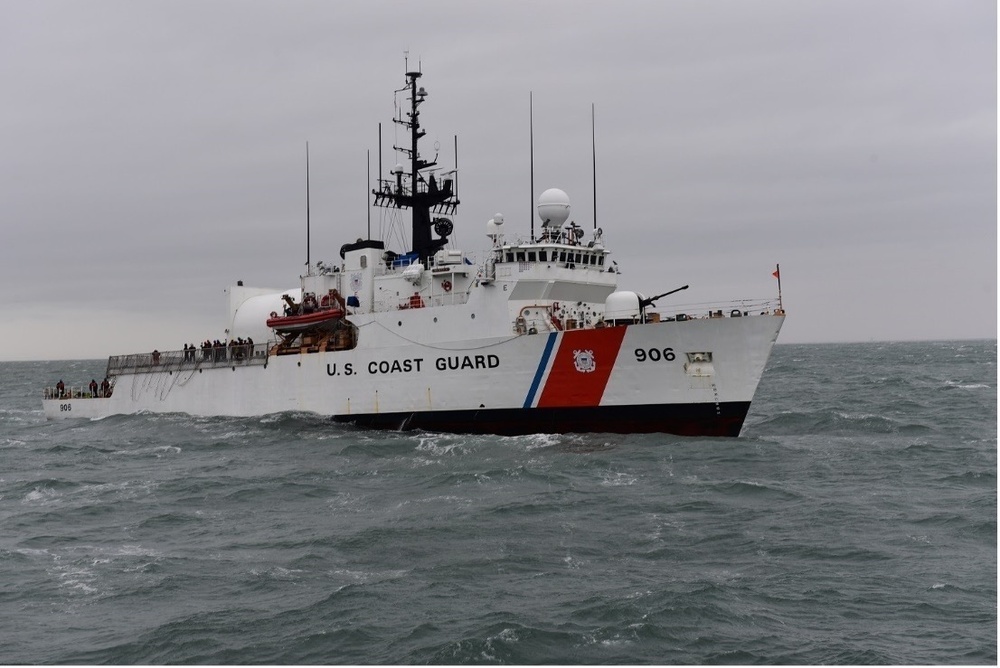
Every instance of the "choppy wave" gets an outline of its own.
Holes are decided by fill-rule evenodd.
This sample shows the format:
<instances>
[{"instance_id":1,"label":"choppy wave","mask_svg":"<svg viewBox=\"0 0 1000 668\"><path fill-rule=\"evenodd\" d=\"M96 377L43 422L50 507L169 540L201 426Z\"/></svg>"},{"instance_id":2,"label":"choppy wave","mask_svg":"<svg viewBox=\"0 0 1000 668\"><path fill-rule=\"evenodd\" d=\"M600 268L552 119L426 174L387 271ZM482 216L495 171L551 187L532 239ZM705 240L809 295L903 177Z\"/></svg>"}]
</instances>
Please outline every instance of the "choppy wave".
<instances>
[{"instance_id":1,"label":"choppy wave","mask_svg":"<svg viewBox=\"0 0 1000 668\"><path fill-rule=\"evenodd\" d=\"M311 414L285 413L248 419L155 415L116 416L96 421L45 422L35 396L48 377L101 375L103 362L4 364L0 394L0 604L7 611L0 655L9 663L515 663L707 663L996 664L996 345L995 341L795 346L777 346L740 439L591 434L506 437L364 431Z\"/></svg>"}]
</instances>

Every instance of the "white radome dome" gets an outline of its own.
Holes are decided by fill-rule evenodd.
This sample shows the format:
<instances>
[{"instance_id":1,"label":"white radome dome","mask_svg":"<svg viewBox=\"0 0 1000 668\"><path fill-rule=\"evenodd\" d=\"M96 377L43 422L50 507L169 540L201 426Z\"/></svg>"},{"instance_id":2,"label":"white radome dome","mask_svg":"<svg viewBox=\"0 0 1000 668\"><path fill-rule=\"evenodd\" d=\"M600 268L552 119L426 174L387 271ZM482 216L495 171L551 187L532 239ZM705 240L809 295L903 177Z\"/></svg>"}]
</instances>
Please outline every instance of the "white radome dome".
<instances>
[{"instance_id":1,"label":"white radome dome","mask_svg":"<svg viewBox=\"0 0 1000 668\"><path fill-rule=\"evenodd\" d=\"M570 212L570 203L568 195L563 190L556 188L551 188L546 190L539 196L537 209L539 217L542 219L544 226L558 228L568 219Z\"/></svg>"},{"instance_id":2,"label":"white radome dome","mask_svg":"<svg viewBox=\"0 0 1000 668\"><path fill-rule=\"evenodd\" d=\"M638 293L630 291L617 291L607 296L605 303L605 312L604 317L605 321L636 319L640 317L640 297Z\"/></svg>"}]
</instances>

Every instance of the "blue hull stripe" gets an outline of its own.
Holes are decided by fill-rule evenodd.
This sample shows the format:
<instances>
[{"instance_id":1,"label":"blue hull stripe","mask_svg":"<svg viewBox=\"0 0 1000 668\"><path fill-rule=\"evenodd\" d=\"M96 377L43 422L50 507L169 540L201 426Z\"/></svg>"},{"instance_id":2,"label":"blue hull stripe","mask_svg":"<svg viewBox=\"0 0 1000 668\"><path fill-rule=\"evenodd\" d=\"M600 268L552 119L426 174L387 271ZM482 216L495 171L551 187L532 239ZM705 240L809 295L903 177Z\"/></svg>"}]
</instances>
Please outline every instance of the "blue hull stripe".
<instances>
[{"instance_id":1,"label":"blue hull stripe","mask_svg":"<svg viewBox=\"0 0 1000 668\"><path fill-rule=\"evenodd\" d=\"M523 408L531 408L537 391L546 368L557 336L556 332L550 333L538 367L524 404Z\"/></svg>"}]
</instances>

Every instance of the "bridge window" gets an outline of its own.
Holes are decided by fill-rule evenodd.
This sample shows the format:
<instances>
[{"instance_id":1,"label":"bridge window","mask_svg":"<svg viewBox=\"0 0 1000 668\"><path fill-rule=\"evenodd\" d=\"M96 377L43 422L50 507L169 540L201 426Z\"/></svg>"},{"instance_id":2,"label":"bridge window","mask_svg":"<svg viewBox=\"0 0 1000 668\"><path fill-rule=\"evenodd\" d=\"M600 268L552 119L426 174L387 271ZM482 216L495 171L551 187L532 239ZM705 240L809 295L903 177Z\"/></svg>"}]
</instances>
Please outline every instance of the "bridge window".
<instances>
[{"instance_id":1,"label":"bridge window","mask_svg":"<svg viewBox=\"0 0 1000 668\"><path fill-rule=\"evenodd\" d=\"M605 256L602 255L598 256L598 264L599 266L603 266L604 264L604 257Z\"/></svg>"},{"instance_id":2,"label":"bridge window","mask_svg":"<svg viewBox=\"0 0 1000 668\"><path fill-rule=\"evenodd\" d=\"M537 260L536 252L532 251L528 251L528 261L531 262L536 262Z\"/></svg>"},{"instance_id":3,"label":"bridge window","mask_svg":"<svg viewBox=\"0 0 1000 668\"><path fill-rule=\"evenodd\" d=\"M539 259L542 263L547 261L547 252L543 250L539 252Z\"/></svg>"},{"instance_id":4,"label":"bridge window","mask_svg":"<svg viewBox=\"0 0 1000 668\"><path fill-rule=\"evenodd\" d=\"M522 251L520 251L516 253L516 258L518 262L525 262L525 253Z\"/></svg>"},{"instance_id":5,"label":"bridge window","mask_svg":"<svg viewBox=\"0 0 1000 668\"><path fill-rule=\"evenodd\" d=\"M512 252L507 252L506 255L506 261L509 262L513 262L514 260L514 256Z\"/></svg>"},{"instance_id":6,"label":"bridge window","mask_svg":"<svg viewBox=\"0 0 1000 668\"><path fill-rule=\"evenodd\" d=\"M566 255L565 251L560 251L559 256L559 261L562 262L566 262Z\"/></svg>"}]
</instances>

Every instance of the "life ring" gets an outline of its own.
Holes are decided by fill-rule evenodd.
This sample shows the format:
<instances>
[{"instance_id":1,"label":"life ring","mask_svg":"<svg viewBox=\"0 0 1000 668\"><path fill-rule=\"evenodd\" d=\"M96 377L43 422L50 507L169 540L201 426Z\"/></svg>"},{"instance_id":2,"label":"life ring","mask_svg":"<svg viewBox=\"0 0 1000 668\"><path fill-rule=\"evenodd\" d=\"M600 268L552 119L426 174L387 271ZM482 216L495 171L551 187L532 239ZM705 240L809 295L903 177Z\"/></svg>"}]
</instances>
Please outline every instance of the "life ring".
<instances>
[{"instance_id":1,"label":"life ring","mask_svg":"<svg viewBox=\"0 0 1000 668\"><path fill-rule=\"evenodd\" d=\"M442 289L446 292L450 292L452 288L452 284L450 280L444 280L441 284Z\"/></svg>"},{"instance_id":2,"label":"life ring","mask_svg":"<svg viewBox=\"0 0 1000 668\"><path fill-rule=\"evenodd\" d=\"M275 318L279 315L274 311L273 310L270 314L271 319L272 318Z\"/></svg>"}]
</instances>

